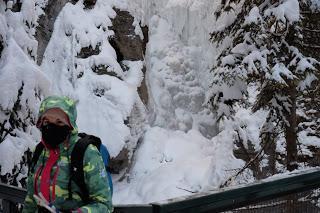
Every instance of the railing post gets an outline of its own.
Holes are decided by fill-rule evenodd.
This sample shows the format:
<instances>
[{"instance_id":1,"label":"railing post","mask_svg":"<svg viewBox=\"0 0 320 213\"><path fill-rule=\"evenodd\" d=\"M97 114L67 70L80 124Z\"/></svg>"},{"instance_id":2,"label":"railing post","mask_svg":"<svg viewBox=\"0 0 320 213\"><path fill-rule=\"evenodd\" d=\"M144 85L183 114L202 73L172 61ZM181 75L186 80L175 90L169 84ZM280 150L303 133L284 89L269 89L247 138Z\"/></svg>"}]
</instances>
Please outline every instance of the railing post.
<instances>
[{"instance_id":1,"label":"railing post","mask_svg":"<svg viewBox=\"0 0 320 213\"><path fill-rule=\"evenodd\" d=\"M153 211L151 212L155 213L159 213L163 212L161 208L161 205L156 203L152 203Z\"/></svg>"},{"instance_id":2,"label":"railing post","mask_svg":"<svg viewBox=\"0 0 320 213\"><path fill-rule=\"evenodd\" d=\"M3 209L3 213L12 213L17 212L17 209L15 204L7 200L3 199L2 202Z\"/></svg>"}]
</instances>

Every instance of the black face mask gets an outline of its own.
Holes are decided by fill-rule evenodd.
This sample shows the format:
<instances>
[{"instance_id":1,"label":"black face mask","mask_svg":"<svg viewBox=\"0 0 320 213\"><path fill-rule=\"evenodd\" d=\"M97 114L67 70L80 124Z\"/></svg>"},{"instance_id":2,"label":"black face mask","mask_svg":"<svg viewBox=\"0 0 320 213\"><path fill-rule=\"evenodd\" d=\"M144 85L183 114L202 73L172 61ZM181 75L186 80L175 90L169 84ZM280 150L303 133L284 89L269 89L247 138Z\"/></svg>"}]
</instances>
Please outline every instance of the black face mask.
<instances>
[{"instance_id":1,"label":"black face mask","mask_svg":"<svg viewBox=\"0 0 320 213\"><path fill-rule=\"evenodd\" d=\"M49 124L46 124L41 127L42 137L42 138L46 144L50 146L50 148L54 148L58 147L58 145L65 141L69 136L71 132L71 131L70 127L66 125L62 126L59 126L51 123L47 123Z\"/></svg>"}]
</instances>

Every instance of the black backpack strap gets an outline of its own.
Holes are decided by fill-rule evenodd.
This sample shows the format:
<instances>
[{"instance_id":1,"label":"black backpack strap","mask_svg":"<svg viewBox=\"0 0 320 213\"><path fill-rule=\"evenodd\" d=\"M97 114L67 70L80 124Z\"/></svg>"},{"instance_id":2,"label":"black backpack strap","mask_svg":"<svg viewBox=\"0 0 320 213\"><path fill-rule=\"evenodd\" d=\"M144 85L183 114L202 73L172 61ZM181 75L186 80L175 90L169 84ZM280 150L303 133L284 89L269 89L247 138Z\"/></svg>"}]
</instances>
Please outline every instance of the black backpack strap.
<instances>
[{"instance_id":1,"label":"black backpack strap","mask_svg":"<svg viewBox=\"0 0 320 213\"><path fill-rule=\"evenodd\" d=\"M99 138L91 135L88 135L84 133L80 133L79 136L80 138L76 143L72 151L71 156L70 173L70 177L68 187L69 195L69 199L72 199L71 182L72 181L73 181L77 184L81 191L81 197L84 202L89 202L89 193L84 179L83 162L85 152L88 146L91 144L95 145L98 149L99 150L100 149L101 141Z\"/></svg>"},{"instance_id":2,"label":"black backpack strap","mask_svg":"<svg viewBox=\"0 0 320 213\"><path fill-rule=\"evenodd\" d=\"M41 142L37 144L35 150L33 154L32 159L29 165L29 169L28 173L30 174L35 172L34 170L40 156L44 148L44 146L42 142Z\"/></svg>"}]
</instances>

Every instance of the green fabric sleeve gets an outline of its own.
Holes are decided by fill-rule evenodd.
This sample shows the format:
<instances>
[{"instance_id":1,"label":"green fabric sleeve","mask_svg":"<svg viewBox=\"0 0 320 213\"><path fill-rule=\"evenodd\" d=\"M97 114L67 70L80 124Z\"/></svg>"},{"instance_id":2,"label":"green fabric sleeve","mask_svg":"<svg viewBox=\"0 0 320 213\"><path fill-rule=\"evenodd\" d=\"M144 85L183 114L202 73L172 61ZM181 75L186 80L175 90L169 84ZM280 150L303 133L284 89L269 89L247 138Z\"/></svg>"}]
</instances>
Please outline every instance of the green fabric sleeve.
<instances>
[{"instance_id":1,"label":"green fabric sleeve","mask_svg":"<svg viewBox=\"0 0 320 213\"><path fill-rule=\"evenodd\" d=\"M80 207L79 211L89 213L94 212L108 213L113 211L111 191L109 185L107 175L103 161L100 153L95 146L89 145L85 152L83 166L85 181L87 188L88 186L89 195L91 202L87 205Z\"/></svg>"},{"instance_id":2,"label":"green fabric sleeve","mask_svg":"<svg viewBox=\"0 0 320 213\"><path fill-rule=\"evenodd\" d=\"M34 192L34 187L33 189L34 181L34 174L30 174L28 177L27 186L27 195L25 199L24 206L22 213L35 213L37 210L37 206L33 196Z\"/></svg>"}]
</instances>

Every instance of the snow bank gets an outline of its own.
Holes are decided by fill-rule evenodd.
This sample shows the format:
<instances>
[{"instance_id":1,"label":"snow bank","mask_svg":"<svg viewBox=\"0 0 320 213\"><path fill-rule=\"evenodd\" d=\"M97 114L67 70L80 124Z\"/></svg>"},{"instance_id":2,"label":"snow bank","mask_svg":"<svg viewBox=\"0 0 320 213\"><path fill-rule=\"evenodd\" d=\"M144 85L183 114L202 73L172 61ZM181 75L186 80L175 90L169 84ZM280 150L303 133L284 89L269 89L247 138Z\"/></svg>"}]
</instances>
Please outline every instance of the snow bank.
<instances>
[{"instance_id":1,"label":"snow bank","mask_svg":"<svg viewBox=\"0 0 320 213\"><path fill-rule=\"evenodd\" d=\"M146 203L173 198L190 194L188 191L198 192L217 187L228 177L227 170L238 168L242 166L242 162L233 157L233 145L232 141L225 141L226 135L231 133L224 132L225 135L216 136L213 140L209 140L202 136L199 131L191 130L186 133L181 131L172 131L157 127L154 127L149 129L145 135L144 140L137 153L134 166L131 172L131 176L128 183L118 183L115 188L113 201L115 204L128 203L136 204L139 203Z\"/></svg>"}]
</instances>

